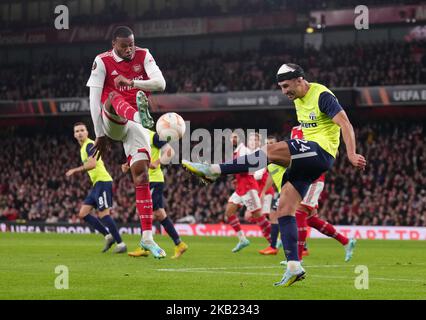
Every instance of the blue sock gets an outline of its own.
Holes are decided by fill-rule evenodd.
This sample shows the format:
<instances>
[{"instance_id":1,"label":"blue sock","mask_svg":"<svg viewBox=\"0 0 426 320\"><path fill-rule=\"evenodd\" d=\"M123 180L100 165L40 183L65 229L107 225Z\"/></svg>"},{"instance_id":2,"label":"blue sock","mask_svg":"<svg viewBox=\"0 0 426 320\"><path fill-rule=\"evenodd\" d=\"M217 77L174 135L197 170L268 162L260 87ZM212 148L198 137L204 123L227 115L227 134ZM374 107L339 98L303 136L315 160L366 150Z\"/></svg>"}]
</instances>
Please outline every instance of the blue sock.
<instances>
[{"instance_id":1,"label":"blue sock","mask_svg":"<svg viewBox=\"0 0 426 320\"><path fill-rule=\"evenodd\" d=\"M111 217L110 215L107 215L102 218L101 219L101 220L105 226L106 225L108 229L112 235L114 239L118 244L122 242L122 240L115 223Z\"/></svg>"},{"instance_id":2,"label":"blue sock","mask_svg":"<svg viewBox=\"0 0 426 320\"><path fill-rule=\"evenodd\" d=\"M278 220L281 236L283 246L287 261L299 261L298 252L298 248L297 244L298 240L298 234L296 220L295 216L285 216L278 218Z\"/></svg>"},{"instance_id":3,"label":"blue sock","mask_svg":"<svg viewBox=\"0 0 426 320\"><path fill-rule=\"evenodd\" d=\"M276 248L277 244L277 242L279 231L279 224L275 223L271 223L271 231L270 235L271 239L271 246L272 248Z\"/></svg>"},{"instance_id":4,"label":"blue sock","mask_svg":"<svg viewBox=\"0 0 426 320\"><path fill-rule=\"evenodd\" d=\"M181 240L170 218L168 217L166 217L162 222L161 220L161 224L164 228L168 234L172 239L176 246L177 245L181 242Z\"/></svg>"},{"instance_id":5,"label":"blue sock","mask_svg":"<svg viewBox=\"0 0 426 320\"><path fill-rule=\"evenodd\" d=\"M232 161L226 162L219 165L221 169L221 174L225 175L228 174L233 174L237 173L248 172L252 168L257 170L263 168L267 167L267 156L265 152L261 150L255 152L248 155L242 156L237 158Z\"/></svg>"},{"instance_id":6,"label":"blue sock","mask_svg":"<svg viewBox=\"0 0 426 320\"><path fill-rule=\"evenodd\" d=\"M91 215L90 213L83 218L86 223L87 223L93 228L105 236L110 233L108 231L105 227L104 227L100 220L96 217Z\"/></svg>"}]
</instances>

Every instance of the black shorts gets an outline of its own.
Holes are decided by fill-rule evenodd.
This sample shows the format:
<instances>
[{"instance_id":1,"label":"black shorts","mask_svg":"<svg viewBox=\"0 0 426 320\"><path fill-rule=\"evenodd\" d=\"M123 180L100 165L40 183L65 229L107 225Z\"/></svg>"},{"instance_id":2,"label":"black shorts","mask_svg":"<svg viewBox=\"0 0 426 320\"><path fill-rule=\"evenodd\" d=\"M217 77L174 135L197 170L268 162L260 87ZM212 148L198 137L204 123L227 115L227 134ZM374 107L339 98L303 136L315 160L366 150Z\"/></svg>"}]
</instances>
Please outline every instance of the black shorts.
<instances>
[{"instance_id":1,"label":"black shorts","mask_svg":"<svg viewBox=\"0 0 426 320\"><path fill-rule=\"evenodd\" d=\"M282 182L282 186L288 181L293 185L300 194L303 200L308 190L310 185L316 180L325 172L331 168L334 162L335 158L319 146L317 142L295 139L291 139L286 141L289 147L291 155L291 165L284 173Z\"/></svg>"},{"instance_id":2,"label":"black shorts","mask_svg":"<svg viewBox=\"0 0 426 320\"><path fill-rule=\"evenodd\" d=\"M95 183L95 184L84 201L84 204L91 206L95 208L99 211L103 211L112 207L112 181L99 181Z\"/></svg>"},{"instance_id":3,"label":"black shorts","mask_svg":"<svg viewBox=\"0 0 426 320\"><path fill-rule=\"evenodd\" d=\"M159 209L164 208L163 196L164 184L163 182L151 182L150 185L150 189L152 197L153 207L153 211L155 211Z\"/></svg>"}]
</instances>

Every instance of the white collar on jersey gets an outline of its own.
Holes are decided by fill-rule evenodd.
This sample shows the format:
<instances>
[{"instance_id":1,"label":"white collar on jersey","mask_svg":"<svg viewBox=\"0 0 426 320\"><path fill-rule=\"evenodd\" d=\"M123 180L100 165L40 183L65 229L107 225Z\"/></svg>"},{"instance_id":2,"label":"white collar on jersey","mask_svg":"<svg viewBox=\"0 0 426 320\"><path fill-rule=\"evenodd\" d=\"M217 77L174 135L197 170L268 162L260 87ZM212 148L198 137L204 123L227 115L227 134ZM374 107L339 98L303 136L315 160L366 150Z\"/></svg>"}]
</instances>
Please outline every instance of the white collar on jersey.
<instances>
[{"instance_id":1,"label":"white collar on jersey","mask_svg":"<svg viewBox=\"0 0 426 320\"><path fill-rule=\"evenodd\" d=\"M120 62L124 60L123 58L119 57L116 53L114 49L112 49L112 51L113 57L116 62Z\"/></svg>"}]
</instances>

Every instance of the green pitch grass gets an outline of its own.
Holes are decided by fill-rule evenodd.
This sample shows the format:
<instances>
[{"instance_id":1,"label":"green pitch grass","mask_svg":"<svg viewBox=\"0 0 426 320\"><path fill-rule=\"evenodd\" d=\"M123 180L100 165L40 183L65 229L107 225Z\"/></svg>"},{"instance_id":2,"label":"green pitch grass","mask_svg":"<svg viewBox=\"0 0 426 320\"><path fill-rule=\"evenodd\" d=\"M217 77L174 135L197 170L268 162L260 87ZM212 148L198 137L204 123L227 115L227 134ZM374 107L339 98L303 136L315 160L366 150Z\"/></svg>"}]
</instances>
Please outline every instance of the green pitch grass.
<instances>
[{"instance_id":1,"label":"green pitch grass","mask_svg":"<svg viewBox=\"0 0 426 320\"><path fill-rule=\"evenodd\" d=\"M116 255L110 252L102 254L103 239L99 235L25 234L0 233L0 299L210 299L216 300L249 299L426 299L426 243L421 241L358 241L353 261L343 263L344 250L334 239L308 240L311 255L305 258L306 279L288 288L274 287L273 283L281 279L283 269L279 264L283 257L282 250L278 256L262 256L256 251L265 247L265 240L251 237L252 244L236 255L230 251L236 243L236 238L214 237L184 237L184 241L189 245L189 249L178 261L170 259L173 254L173 244L169 238L157 236L157 242L168 252L168 258L156 261L152 256L145 258L131 258L126 255ZM69 290L55 290L55 269L60 264L69 268ZM355 286L355 268L359 265L367 266L369 279L367 290L358 290ZM139 236L124 236L130 250L136 248Z\"/></svg>"}]
</instances>

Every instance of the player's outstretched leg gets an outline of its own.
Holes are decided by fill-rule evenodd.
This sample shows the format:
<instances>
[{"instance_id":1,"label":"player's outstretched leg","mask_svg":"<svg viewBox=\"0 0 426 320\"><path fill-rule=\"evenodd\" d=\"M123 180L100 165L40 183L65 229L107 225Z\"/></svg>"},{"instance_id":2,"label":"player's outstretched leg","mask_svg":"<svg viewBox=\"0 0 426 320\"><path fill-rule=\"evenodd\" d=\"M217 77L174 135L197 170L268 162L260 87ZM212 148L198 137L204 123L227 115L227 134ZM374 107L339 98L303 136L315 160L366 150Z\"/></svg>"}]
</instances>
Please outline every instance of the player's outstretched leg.
<instances>
[{"instance_id":1,"label":"player's outstretched leg","mask_svg":"<svg viewBox=\"0 0 426 320\"><path fill-rule=\"evenodd\" d=\"M140 218L142 231L142 238L139 245L145 250L149 250L155 258L160 259L165 257L166 255L165 251L158 246L153 239L152 230L153 210L152 199L148 179L148 168L149 160L140 160L131 164L130 168L136 191L136 206Z\"/></svg>"},{"instance_id":2,"label":"player's outstretched leg","mask_svg":"<svg viewBox=\"0 0 426 320\"><path fill-rule=\"evenodd\" d=\"M151 116L149 112L149 105L147 97L143 91L138 91L136 95L136 101L137 110L119 93L113 90L109 95L107 100L104 105L108 112L116 114L124 119L126 119L138 123L142 124L142 126L149 129L153 128L155 123Z\"/></svg>"},{"instance_id":3,"label":"player's outstretched leg","mask_svg":"<svg viewBox=\"0 0 426 320\"><path fill-rule=\"evenodd\" d=\"M210 183L216 181L220 175L233 174L247 172L251 170L255 171L266 167L268 160L273 163L288 167L291 161L291 154L287 142L281 140L281 142L270 144L257 151L250 154L238 157L231 161L220 164L211 164L213 165L191 162L186 160L182 160L183 167L200 178L203 182Z\"/></svg>"},{"instance_id":4,"label":"player's outstretched leg","mask_svg":"<svg viewBox=\"0 0 426 320\"><path fill-rule=\"evenodd\" d=\"M137 110L128 102L125 99L121 94L113 90L108 96L108 98L105 103L104 106L107 111L111 113L116 114L124 119L140 123L139 116Z\"/></svg>"}]
</instances>

